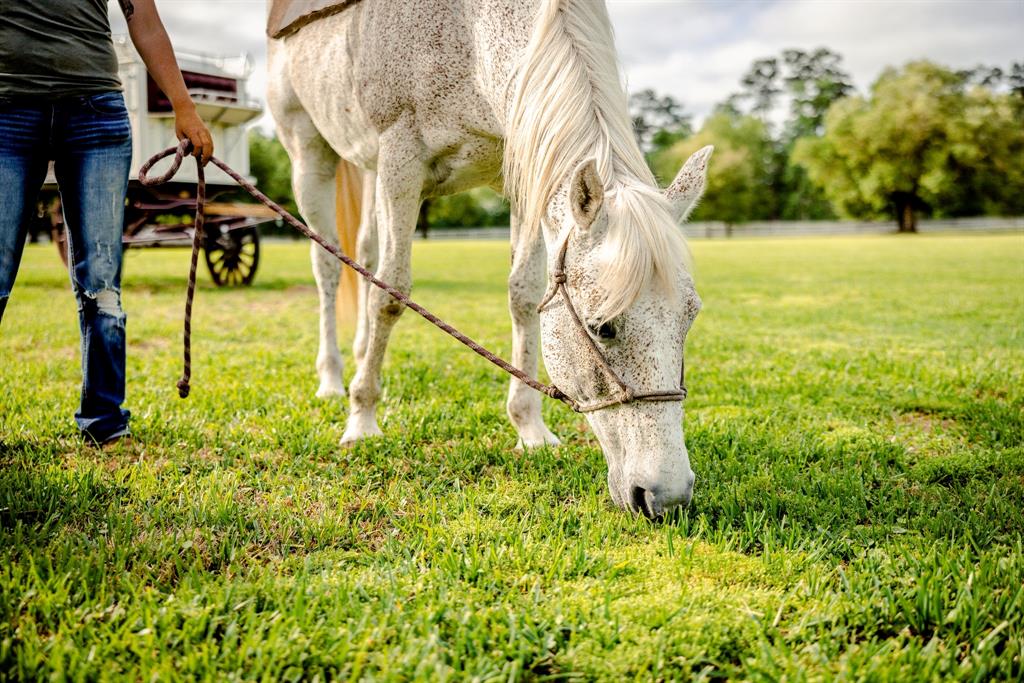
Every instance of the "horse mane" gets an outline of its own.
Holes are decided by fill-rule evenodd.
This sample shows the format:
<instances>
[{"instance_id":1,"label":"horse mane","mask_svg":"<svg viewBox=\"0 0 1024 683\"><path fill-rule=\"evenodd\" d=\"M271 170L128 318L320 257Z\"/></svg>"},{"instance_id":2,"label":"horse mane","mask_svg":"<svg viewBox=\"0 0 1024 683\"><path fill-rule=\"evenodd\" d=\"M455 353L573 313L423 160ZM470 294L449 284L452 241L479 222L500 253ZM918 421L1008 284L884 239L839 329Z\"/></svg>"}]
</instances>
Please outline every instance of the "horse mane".
<instances>
[{"instance_id":1,"label":"horse mane","mask_svg":"<svg viewBox=\"0 0 1024 683\"><path fill-rule=\"evenodd\" d=\"M540 0L534 29L513 80L505 146L504 171L507 195L518 210L524 230L535 235L553 195L581 160L594 157L605 191L604 209L609 222L599 283L606 294L598 311L593 313L602 320L609 320L627 309L654 277L671 288L673 274L680 265L689 263L686 243L635 140L615 51L611 24L604 3L591 0Z\"/></svg>"}]
</instances>

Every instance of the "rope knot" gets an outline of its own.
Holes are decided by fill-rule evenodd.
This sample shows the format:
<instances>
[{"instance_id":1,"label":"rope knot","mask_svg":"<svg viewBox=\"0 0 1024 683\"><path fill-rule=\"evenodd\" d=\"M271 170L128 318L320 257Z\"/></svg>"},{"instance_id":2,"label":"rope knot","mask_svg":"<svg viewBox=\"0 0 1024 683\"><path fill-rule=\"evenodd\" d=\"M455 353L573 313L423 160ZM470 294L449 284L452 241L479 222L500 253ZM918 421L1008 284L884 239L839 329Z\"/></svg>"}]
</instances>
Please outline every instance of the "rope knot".
<instances>
[{"instance_id":1,"label":"rope knot","mask_svg":"<svg viewBox=\"0 0 1024 683\"><path fill-rule=\"evenodd\" d=\"M551 398L562 402L569 406L574 412L582 412L579 404L563 392L555 385L550 385L542 392Z\"/></svg>"},{"instance_id":2,"label":"rope knot","mask_svg":"<svg viewBox=\"0 0 1024 683\"><path fill-rule=\"evenodd\" d=\"M564 284L567 280L566 273L563 271L557 271L552 274L552 279L553 283L560 284Z\"/></svg>"},{"instance_id":3,"label":"rope knot","mask_svg":"<svg viewBox=\"0 0 1024 683\"><path fill-rule=\"evenodd\" d=\"M180 398L184 399L188 397L190 393L190 385L189 381L185 379L181 379L176 384L179 394Z\"/></svg>"}]
</instances>

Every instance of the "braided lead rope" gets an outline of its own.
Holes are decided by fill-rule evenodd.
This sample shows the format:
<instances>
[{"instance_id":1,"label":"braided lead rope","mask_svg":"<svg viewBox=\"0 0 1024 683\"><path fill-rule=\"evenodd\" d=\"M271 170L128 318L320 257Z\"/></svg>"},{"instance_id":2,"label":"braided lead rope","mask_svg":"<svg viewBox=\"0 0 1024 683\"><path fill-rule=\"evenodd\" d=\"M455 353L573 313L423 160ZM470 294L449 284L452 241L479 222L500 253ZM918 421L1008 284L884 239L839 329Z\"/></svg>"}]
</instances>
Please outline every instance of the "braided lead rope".
<instances>
[{"instance_id":1,"label":"braided lead rope","mask_svg":"<svg viewBox=\"0 0 1024 683\"><path fill-rule=\"evenodd\" d=\"M204 166L196 158L197 180L196 214L191 256L190 270L187 291L184 320L183 355L183 374L177 385L180 398L187 398L190 392L191 364L191 320L196 281L199 249L203 240L205 217L206 187Z\"/></svg>"},{"instance_id":2,"label":"braided lead rope","mask_svg":"<svg viewBox=\"0 0 1024 683\"><path fill-rule=\"evenodd\" d=\"M538 392L564 403L577 412L581 412L579 404L553 385L548 385L540 382L496 355L436 316L391 285L381 280L360 264L349 257L337 247L327 242L216 157L211 157L209 161L222 170L251 195L281 216L283 220L304 235L318 244L375 286L385 291L398 301L490 362ZM197 231L193 241L192 267L190 271L184 323L184 371L182 379L179 383L179 395L183 398L188 396L191 371L190 343L192 302L195 285L199 238L205 207L205 178L197 158L198 176L196 219ZM177 173L184 157L191 150L191 144L184 139L177 147L170 147L154 155L143 164L139 172L139 180L143 185L152 186L167 182ZM149 178L148 173L156 163L173 154L174 158L168 171L159 176Z\"/></svg>"}]
</instances>

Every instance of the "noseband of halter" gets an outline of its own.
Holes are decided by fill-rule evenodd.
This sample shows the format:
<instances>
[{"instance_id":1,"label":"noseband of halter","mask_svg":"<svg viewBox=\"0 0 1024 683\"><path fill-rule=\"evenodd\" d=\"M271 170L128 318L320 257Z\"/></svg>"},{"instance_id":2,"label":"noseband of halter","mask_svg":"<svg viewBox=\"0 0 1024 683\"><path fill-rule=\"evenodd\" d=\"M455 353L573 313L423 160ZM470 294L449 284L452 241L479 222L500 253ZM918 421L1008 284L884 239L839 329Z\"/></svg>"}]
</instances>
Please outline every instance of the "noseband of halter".
<instances>
[{"instance_id":1,"label":"noseband of halter","mask_svg":"<svg viewBox=\"0 0 1024 683\"><path fill-rule=\"evenodd\" d=\"M601 349L590 334L573 303L566 286L565 261L572 227L561 244L555 262L554 267L549 276L550 286L543 299L538 306L538 312L542 312L557 294L561 294L563 301L577 329L586 341L587 345L598 367L610 378L617 388L616 396L584 403L574 400L556 387L551 387L560 393L559 398L567 403L577 412L590 412L613 406L642 401L683 401L687 396L685 381L685 359L682 363L680 385L679 389L646 392L640 393L621 378L608 361Z\"/></svg>"}]
</instances>

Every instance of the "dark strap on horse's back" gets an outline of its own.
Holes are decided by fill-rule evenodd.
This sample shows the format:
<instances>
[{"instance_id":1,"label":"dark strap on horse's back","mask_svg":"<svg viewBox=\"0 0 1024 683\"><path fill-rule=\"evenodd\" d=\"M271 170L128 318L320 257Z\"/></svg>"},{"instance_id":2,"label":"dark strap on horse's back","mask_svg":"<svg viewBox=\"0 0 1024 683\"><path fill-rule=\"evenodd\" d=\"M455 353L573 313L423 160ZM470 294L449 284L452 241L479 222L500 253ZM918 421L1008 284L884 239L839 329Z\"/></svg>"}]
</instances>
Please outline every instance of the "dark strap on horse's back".
<instances>
[{"instance_id":1,"label":"dark strap on horse's back","mask_svg":"<svg viewBox=\"0 0 1024 683\"><path fill-rule=\"evenodd\" d=\"M271 4L267 24L267 35L271 38L278 39L293 34L303 27L314 21L340 12L360 0L271 0Z\"/></svg>"}]
</instances>

